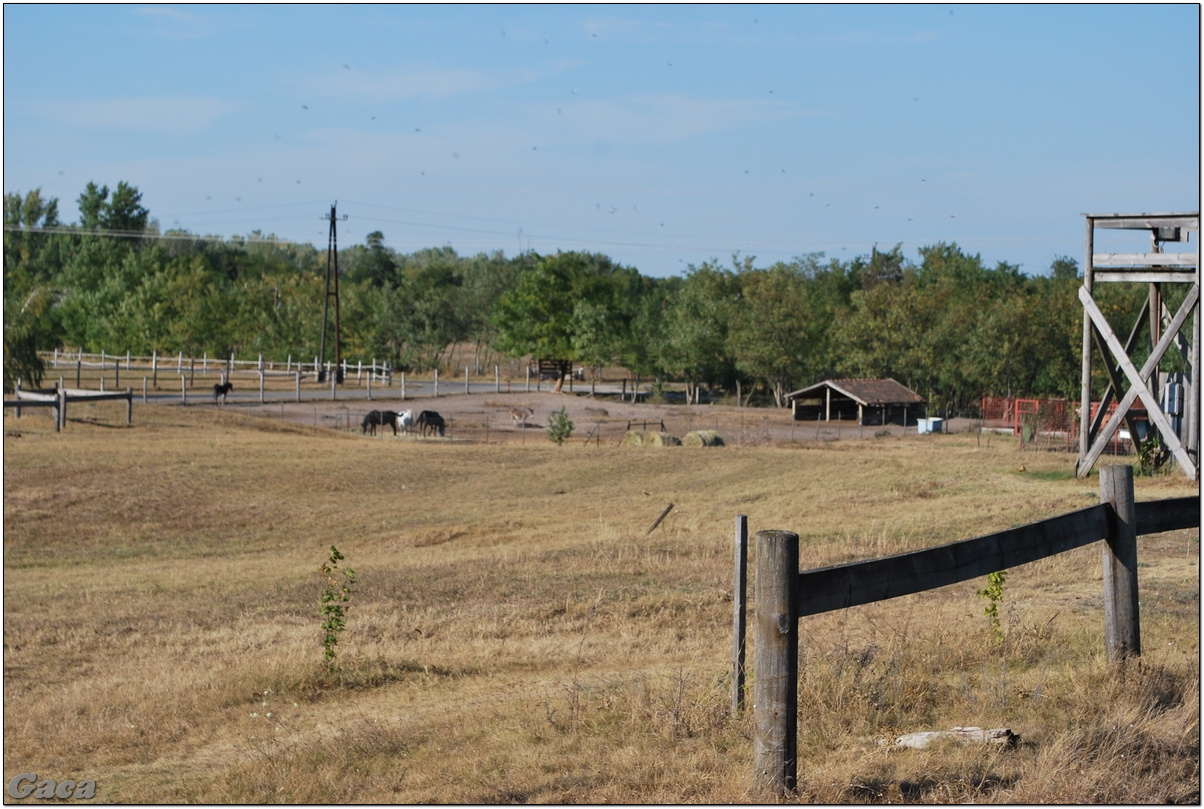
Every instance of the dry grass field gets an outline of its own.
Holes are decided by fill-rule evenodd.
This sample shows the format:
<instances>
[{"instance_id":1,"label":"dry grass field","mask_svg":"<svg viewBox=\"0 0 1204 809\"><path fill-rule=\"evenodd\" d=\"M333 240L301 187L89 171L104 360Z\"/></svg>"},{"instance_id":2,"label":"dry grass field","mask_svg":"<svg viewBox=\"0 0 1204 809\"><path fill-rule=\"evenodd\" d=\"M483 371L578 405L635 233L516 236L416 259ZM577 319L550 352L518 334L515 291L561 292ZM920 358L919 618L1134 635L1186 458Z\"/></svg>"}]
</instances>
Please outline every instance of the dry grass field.
<instances>
[{"instance_id":1,"label":"dry grass field","mask_svg":"<svg viewBox=\"0 0 1204 809\"><path fill-rule=\"evenodd\" d=\"M133 423L91 414L80 404L67 430L56 435L48 415L4 416L4 775L97 781L96 802L315 803L746 803L772 800L752 784L751 717L731 714L732 538L735 514L748 514L751 532L776 527L800 533L804 568L869 558L979 535L1091 505L1098 501L1098 479L1075 480L1072 455L981 442L970 434L698 447L628 447L528 439L523 443L381 440L231 409L137 405ZM1143 537L1139 549L1143 657L1119 669L1105 663L1099 544L1011 570L1004 587L1002 640L987 625L979 581L800 621L799 802L1198 803L1200 799L1200 668L1199 531ZM358 575L333 672L322 665L319 568L335 544ZM1016 749L942 746L910 751L889 744L900 733L968 726L1009 727L1022 738ZM1174 475L1136 478L1138 501L1198 494L1198 485ZM671 501L676 506L650 536L647 529Z\"/></svg>"}]
</instances>

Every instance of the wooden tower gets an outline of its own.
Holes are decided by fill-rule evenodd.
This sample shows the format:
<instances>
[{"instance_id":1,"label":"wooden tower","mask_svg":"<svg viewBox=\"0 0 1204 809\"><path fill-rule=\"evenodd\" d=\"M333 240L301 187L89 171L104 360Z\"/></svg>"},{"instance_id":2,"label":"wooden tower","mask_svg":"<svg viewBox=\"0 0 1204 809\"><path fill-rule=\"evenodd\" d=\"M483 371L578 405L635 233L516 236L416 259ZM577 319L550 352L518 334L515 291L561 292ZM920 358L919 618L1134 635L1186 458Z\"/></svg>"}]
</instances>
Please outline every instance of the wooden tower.
<instances>
[{"instance_id":1,"label":"wooden tower","mask_svg":"<svg viewBox=\"0 0 1204 809\"><path fill-rule=\"evenodd\" d=\"M1147 411L1150 431L1143 440L1151 441L1156 434L1189 479L1198 480L1200 433L1200 309L1199 212L1175 214L1086 214L1086 262L1079 296L1084 308L1080 446L1076 469L1078 477L1086 476L1123 422L1139 452L1143 446L1130 410L1139 398ZM1093 290L1098 283L1148 283L1150 292L1126 342L1121 342L1093 298ZM1182 401L1164 409L1159 389L1159 365L1173 343L1180 349L1189 370ZM1094 252L1097 229L1147 231L1150 235L1150 252ZM1093 343L1098 350L1110 381L1093 414L1091 388ZM1172 314L1163 300L1163 285L1173 283L1191 285L1180 307ZM1149 356L1139 369L1130 356L1139 345L1150 346ZM1194 242L1194 251L1165 249L1166 245ZM1114 415L1103 424L1112 401L1118 401ZM1142 341L1143 332L1148 332L1148 342Z\"/></svg>"}]
</instances>

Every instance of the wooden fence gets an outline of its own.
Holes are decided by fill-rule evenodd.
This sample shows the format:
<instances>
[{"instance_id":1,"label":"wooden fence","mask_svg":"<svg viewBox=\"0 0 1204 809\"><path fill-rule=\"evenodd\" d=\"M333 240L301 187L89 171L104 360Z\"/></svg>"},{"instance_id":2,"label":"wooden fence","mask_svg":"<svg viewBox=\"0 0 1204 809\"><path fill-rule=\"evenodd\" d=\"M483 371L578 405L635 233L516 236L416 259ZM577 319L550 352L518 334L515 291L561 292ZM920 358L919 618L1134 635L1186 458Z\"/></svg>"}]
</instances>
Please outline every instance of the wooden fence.
<instances>
[{"instance_id":1,"label":"wooden fence","mask_svg":"<svg viewBox=\"0 0 1204 809\"><path fill-rule=\"evenodd\" d=\"M977 538L870 561L799 571L799 535L788 531L759 531L755 538L754 627L754 765L757 782L784 795L796 785L798 649L798 618L916 593L976 578L1104 540L1103 562L1105 645L1109 662L1140 654L1137 576L1137 536L1200 526L1200 500L1193 497L1134 503L1132 466L1107 466L1100 469L1101 504L1046 520ZM736 610L733 709L740 706L743 671L743 546L747 540L747 522L737 517Z\"/></svg>"},{"instance_id":2,"label":"wooden fence","mask_svg":"<svg viewBox=\"0 0 1204 809\"><path fill-rule=\"evenodd\" d=\"M127 387L124 392L110 392L60 388L32 391L22 391L18 385L14 393L15 399L4 399L3 406L14 408L16 417L20 417L22 408L50 407L54 410L55 431L60 432L66 425L68 402L116 400L124 400L126 404L126 424L132 424L132 416L133 390Z\"/></svg>"}]
</instances>

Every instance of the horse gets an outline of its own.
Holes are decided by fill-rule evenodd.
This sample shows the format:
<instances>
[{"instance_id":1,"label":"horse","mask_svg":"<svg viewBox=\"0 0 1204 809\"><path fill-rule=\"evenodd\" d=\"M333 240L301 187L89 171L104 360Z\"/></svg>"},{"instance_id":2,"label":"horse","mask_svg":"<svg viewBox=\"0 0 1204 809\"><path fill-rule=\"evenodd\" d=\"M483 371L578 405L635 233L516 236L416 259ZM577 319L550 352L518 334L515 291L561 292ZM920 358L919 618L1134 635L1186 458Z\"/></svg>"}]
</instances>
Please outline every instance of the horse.
<instances>
[{"instance_id":1,"label":"horse","mask_svg":"<svg viewBox=\"0 0 1204 809\"><path fill-rule=\"evenodd\" d=\"M227 381L223 383L215 383L213 387L214 393L214 402L216 406L220 397L222 404L225 404L227 395L228 393L233 387L232 383Z\"/></svg>"},{"instance_id":2,"label":"horse","mask_svg":"<svg viewBox=\"0 0 1204 809\"><path fill-rule=\"evenodd\" d=\"M408 410L397 413L396 422L397 426L401 429L403 434L408 435L412 424L414 423L414 418L412 410Z\"/></svg>"},{"instance_id":3,"label":"horse","mask_svg":"<svg viewBox=\"0 0 1204 809\"><path fill-rule=\"evenodd\" d=\"M445 421L437 412L424 410L417 417L414 424L419 427L423 436L427 434L428 427L433 432L437 430L440 436L445 436Z\"/></svg>"},{"instance_id":4,"label":"horse","mask_svg":"<svg viewBox=\"0 0 1204 809\"><path fill-rule=\"evenodd\" d=\"M370 432L371 435L375 435L377 427L391 426L395 436L397 433L397 413L387 410L383 411L373 410L364 416L361 427L362 432Z\"/></svg>"},{"instance_id":5,"label":"horse","mask_svg":"<svg viewBox=\"0 0 1204 809\"><path fill-rule=\"evenodd\" d=\"M534 412L532 408L516 408L510 409L509 414L514 425L517 426L521 424L525 425L526 420L532 417Z\"/></svg>"}]
</instances>

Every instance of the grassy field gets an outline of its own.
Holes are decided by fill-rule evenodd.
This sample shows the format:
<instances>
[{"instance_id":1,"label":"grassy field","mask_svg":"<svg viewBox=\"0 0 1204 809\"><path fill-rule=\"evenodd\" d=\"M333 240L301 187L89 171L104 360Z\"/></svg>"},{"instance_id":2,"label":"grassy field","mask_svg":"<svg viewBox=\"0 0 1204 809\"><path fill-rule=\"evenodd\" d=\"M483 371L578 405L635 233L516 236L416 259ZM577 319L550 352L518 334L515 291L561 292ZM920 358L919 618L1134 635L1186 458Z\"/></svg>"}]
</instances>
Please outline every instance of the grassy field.
<instances>
[{"instance_id":1,"label":"grassy field","mask_svg":"<svg viewBox=\"0 0 1204 809\"><path fill-rule=\"evenodd\" d=\"M761 802L752 779L751 717L731 714L732 534L735 514L748 514L751 532L778 527L800 533L804 568L868 558L980 535L1097 503L1098 479L1075 480L1070 454L1019 452L1013 444L960 435L698 448L383 441L217 409L139 406L130 428L120 419L89 419L83 404L60 435L44 415L4 421L4 775L97 781L96 802L326 803ZM1199 531L1143 537L1139 549L1143 657L1118 670L1104 661L1099 545L1011 570L1004 587L1001 640L983 617L982 580L800 621L799 802L1196 802L1200 800ZM335 544L358 575L334 670L323 665L319 568ZM1022 740L1014 750L946 746L908 751L888 744L900 733L968 726L1010 727ZM1136 479L1138 501L1198 494L1197 485L1175 475ZM671 501L676 506L651 536L647 529Z\"/></svg>"}]
</instances>

